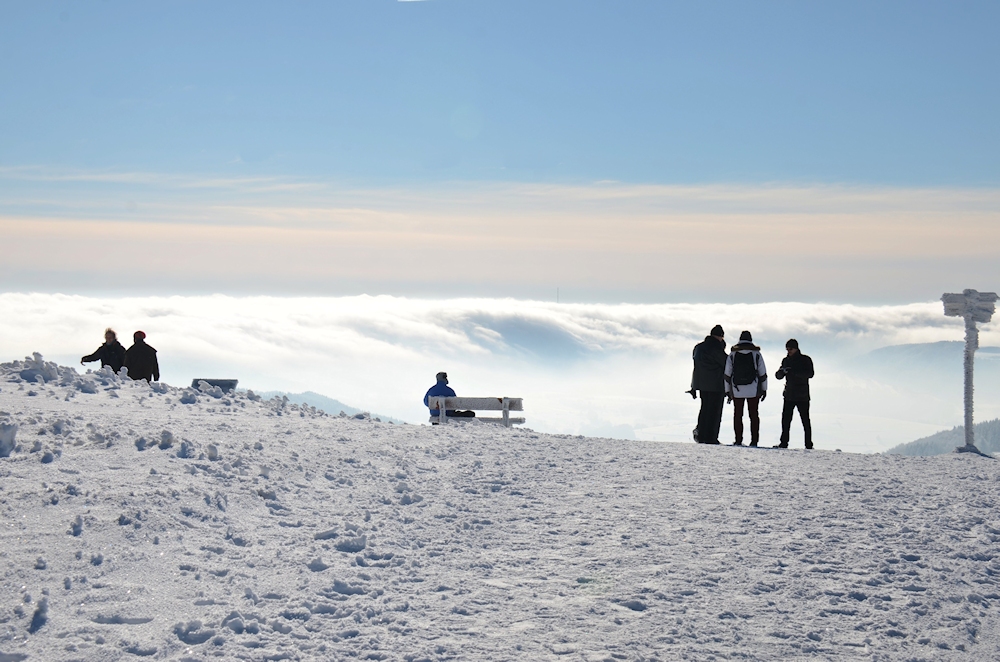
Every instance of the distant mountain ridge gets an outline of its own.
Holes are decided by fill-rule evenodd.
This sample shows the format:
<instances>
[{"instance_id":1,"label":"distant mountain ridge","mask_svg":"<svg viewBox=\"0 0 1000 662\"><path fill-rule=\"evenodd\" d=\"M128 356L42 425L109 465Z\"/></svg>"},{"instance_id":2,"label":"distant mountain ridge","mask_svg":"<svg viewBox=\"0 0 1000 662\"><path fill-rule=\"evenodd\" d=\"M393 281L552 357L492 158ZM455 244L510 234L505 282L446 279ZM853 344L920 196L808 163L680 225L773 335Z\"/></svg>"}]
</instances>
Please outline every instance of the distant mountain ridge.
<instances>
[{"instance_id":1,"label":"distant mountain ridge","mask_svg":"<svg viewBox=\"0 0 1000 662\"><path fill-rule=\"evenodd\" d=\"M338 400L310 391L299 393L290 393L279 391L267 391L256 394L266 399L285 396L293 403L309 405L321 410L328 414L337 415L342 411L351 416L361 413L369 413L368 411L349 406ZM396 418L375 413L370 413L371 418L377 418L384 422L390 422L398 424L402 424L406 422Z\"/></svg>"},{"instance_id":2,"label":"distant mountain ridge","mask_svg":"<svg viewBox=\"0 0 1000 662\"><path fill-rule=\"evenodd\" d=\"M929 456L950 453L957 447L965 444L964 431L964 425L955 427L908 443L898 445L886 451L887 454L894 454L910 456ZM1000 418L975 424L975 443L978 449L986 453L1000 453Z\"/></svg>"}]
</instances>

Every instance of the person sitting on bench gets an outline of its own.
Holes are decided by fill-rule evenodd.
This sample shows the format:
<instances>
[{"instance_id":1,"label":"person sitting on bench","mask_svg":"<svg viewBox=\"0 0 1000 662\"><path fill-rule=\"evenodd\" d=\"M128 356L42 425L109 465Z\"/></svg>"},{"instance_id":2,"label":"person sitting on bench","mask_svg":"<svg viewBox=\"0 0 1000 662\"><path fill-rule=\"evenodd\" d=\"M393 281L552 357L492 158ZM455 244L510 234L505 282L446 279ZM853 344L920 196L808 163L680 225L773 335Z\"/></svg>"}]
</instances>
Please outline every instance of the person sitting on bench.
<instances>
[{"instance_id":1,"label":"person sitting on bench","mask_svg":"<svg viewBox=\"0 0 1000 662\"><path fill-rule=\"evenodd\" d=\"M448 377L446 372L439 372L436 376L436 384L427 391L423 400L424 405L428 407L428 401L430 396L457 397L455 391L448 386ZM475 411L446 410L446 416L451 417L475 417ZM431 416L436 417L440 414L439 410L434 409L429 411ZM439 423L435 422L432 424L436 425Z\"/></svg>"}]
</instances>

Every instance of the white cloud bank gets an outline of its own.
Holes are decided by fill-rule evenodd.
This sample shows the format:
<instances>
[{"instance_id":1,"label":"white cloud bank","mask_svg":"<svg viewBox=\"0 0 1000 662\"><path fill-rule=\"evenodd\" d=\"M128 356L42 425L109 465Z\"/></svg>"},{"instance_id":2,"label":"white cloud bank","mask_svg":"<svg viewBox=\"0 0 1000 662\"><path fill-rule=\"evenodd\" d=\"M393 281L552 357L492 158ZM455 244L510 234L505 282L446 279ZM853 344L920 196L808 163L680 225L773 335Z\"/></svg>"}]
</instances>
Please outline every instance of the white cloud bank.
<instances>
[{"instance_id":1,"label":"white cloud bank","mask_svg":"<svg viewBox=\"0 0 1000 662\"><path fill-rule=\"evenodd\" d=\"M124 340L140 328L159 351L164 381L181 385L196 377L235 377L250 389L315 390L348 403L416 422L427 420L420 401L437 370L447 370L460 394L524 396L530 426L541 430L673 440L687 440L698 408L684 392L690 378L690 349L714 324L721 323L734 341L742 329L751 329L773 374L787 338L796 336L817 364L814 411L818 445L873 452L961 422L961 392L935 384L932 376L908 389L858 369L857 357L883 345L962 339L961 322L943 316L940 303L881 306L782 303L727 305L722 304L592 305L497 299L428 300L394 297L236 297L226 296L103 298L65 295L0 294L0 343L7 361L40 350L47 358L74 363L99 345L104 327L113 326ZM772 397L763 406L765 444L777 438L780 397L772 385ZM979 396L979 418L1000 415L990 376L984 373ZM1000 345L1000 332L988 325L983 332L982 345Z\"/></svg>"}]
</instances>

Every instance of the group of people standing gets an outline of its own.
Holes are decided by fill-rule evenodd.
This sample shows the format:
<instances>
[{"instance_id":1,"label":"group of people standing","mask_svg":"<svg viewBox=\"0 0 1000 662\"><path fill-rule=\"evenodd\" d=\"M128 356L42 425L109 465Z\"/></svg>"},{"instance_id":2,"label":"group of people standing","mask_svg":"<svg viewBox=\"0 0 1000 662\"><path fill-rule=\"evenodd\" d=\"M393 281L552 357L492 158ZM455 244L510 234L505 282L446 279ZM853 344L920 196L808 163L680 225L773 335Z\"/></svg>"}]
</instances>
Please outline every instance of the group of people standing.
<instances>
[{"instance_id":1,"label":"group of people standing","mask_svg":"<svg viewBox=\"0 0 1000 662\"><path fill-rule=\"evenodd\" d=\"M704 444L720 444L719 437L725 400L734 404L734 421L735 445L742 446L744 437L743 412L746 406L750 422L750 446L758 446L760 438L759 404L767 398L768 376L764 360L749 331L742 331L739 342L727 353L725 335L722 325L716 325L704 341L695 346L693 353L694 366L690 394L702 399L697 426L693 432L695 441ZM786 342L787 353L774 377L785 381L781 436L777 448L788 448L791 421L797 408L804 429L805 448L813 448L809 410L810 399L809 380L815 375L811 358L801 353L795 338ZM146 335L142 330L133 333L133 344L127 351L117 339L117 333L109 327L105 332L105 342L92 354L82 357L80 364L97 361L118 373L125 367L129 377L134 380L158 381L160 376L156 350L145 342ZM430 396L455 396L455 392L449 387L447 373L436 374L436 385L430 388L423 399L426 407ZM475 417L474 411L447 411L448 416Z\"/></svg>"},{"instance_id":2,"label":"group of people standing","mask_svg":"<svg viewBox=\"0 0 1000 662\"><path fill-rule=\"evenodd\" d=\"M720 444L719 436L725 400L734 403L734 420L735 446L743 445L744 434L743 417L744 404L748 411L750 422L750 446L758 446L760 438L759 404L767 398L768 376L764 360L749 331L742 331L739 342L727 353L725 335L722 325L716 325L704 341L695 346L693 353L694 368L690 393L693 398L702 398L697 427L693 431L695 442L707 444ZM791 423L796 409L803 424L805 448L813 448L809 408L810 402L809 381L814 375L812 359L800 352L797 340L789 339L785 345L787 353L774 377L779 380L785 380L781 434L777 448L788 448Z\"/></svg>"},{"instance_id":3,"label":"group of people standing","mask_svg":"<svg viewBox=\"0 0 1000 662\"><path fill-rule=\"evenodd\" d=\"M111 367L115 373L119 373L123 367L127 368L129 377L134 380L159 381L160 376L157 358L156 350L145 342L146 334L142 331L136 331L133 335L133 344L127 351L117 339L117 334L113 329L107 328L104 335L105 341L95 352L87 356L82 357L81 364L100 360L102 367Z\"/></svg>"}]
</instances>

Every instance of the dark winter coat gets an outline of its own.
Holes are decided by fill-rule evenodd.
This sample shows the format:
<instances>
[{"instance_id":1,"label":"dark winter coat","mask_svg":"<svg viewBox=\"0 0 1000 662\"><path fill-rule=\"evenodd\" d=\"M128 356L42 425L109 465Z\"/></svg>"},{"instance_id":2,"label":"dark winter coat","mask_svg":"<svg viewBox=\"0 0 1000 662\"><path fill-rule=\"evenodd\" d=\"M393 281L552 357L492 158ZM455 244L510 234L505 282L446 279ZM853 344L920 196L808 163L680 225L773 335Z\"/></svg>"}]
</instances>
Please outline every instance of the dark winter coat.
<instances>
[{"instance_id":1,"label":"dark winter coat","mask_svg":"<svg viewBox=\"0 0 1000 662\"><path fill-rule=\"evenodd\" d=\"M84 363L100 360L102 367L110 366L115 373L119 372L124 364L126 353L125 348L116 340L110 343L105 343L92 354L81 358Z\"/></svg>"},{"instance_id":2,"label":"dark winter coat","mask_svg":"<svg viewBox=\"0 0 1000 662\"><path fill-rule=\"evenodd\" d=\"M724 372L728 355L724 343L718 341L714 336L707 336L703 342L696 345L693 351L693 357L694 367L691 386L693 390L711 392L725 392Z\"/></svg>"},{"instance_id":3,"label":"dark winter coat","mask_svg":"<svg viewBox=\"0 0 1000 662\"><path fill-rule=\"evenodd\" d=\"M425 395L423 402L425 406L428 406L429 397L433 396L452 397L456 397L455 391L448 386L446 381L437 381L435 385L430 388ZM430 411L430 416L438 416L440 412L436 409Z\"/></svg>"},{"instance_id":4,"label":"dark winter coat","mask_svg":"<svg viewBox=\"0 0 1000 662\"><path fill-rule=\"evenodd\" d=\"M779 380L787 378L784 390L784 399L795 402L804 402L810 400L809 384L808 380L814 376L814 370L813 363L810 357L797 351L794 355L785 357L782 361L781 366L774 376Z\"/></svg>"},{"instance_id":5,"label":"dark winter coat","mask_svg":"<svg viewBox=\"0 0 1000 662\"><path fill-rule=\"evenodd\" d=\"M137 340L125 353L124 365L128 370L128 376L134 380L158 381L160 377L156 350L142 340Z\"/></svg>"}]
</instances>

